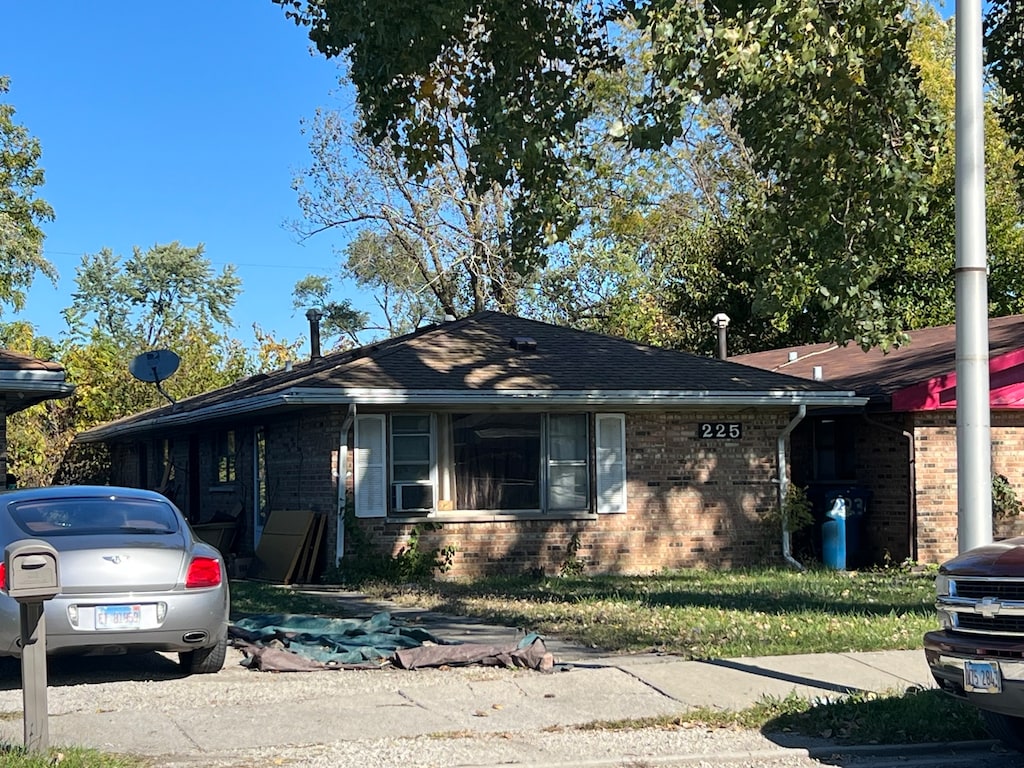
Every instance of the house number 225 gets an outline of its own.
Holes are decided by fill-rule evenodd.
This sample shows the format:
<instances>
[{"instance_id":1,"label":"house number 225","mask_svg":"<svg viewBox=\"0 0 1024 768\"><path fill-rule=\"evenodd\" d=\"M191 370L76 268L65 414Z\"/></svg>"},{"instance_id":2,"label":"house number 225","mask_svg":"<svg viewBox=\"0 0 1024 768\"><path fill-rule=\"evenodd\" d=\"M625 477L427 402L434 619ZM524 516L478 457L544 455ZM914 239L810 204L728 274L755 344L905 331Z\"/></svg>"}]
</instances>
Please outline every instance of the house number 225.
<instances>
[{"instance_id":1,"label":"house number 225","mask_svg":"<svg viewBox=\"0 0 1024 768\"><path fill-rule=\"evenodd\" d=\"M739 439L742 434L741 423L734 423L714 422L712 423L699 423L698 428L698 435L700 439Z\"/></svg>"}]
</instances>

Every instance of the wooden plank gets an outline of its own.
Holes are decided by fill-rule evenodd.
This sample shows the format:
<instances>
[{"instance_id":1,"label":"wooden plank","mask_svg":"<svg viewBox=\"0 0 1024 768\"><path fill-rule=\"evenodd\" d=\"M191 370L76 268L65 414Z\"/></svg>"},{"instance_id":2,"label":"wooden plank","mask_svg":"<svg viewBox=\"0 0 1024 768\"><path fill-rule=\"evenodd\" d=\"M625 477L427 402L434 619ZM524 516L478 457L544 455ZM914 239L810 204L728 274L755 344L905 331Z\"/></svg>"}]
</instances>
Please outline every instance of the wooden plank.
<instances>
[{"instance_id":1,"label":"wooden plank","mask_svg":"<svg viewBox=\"0 0 1024 768\"><path fill-rule=\"evenodd\" d=\"M311 510L272 510L269 516L256 551L253 578L290 584L304 550L315 515Z\"/></svg>"},{"instance_id":2,"label":"wooden plank","mask_svg":"<svg viewBox=\"0 0 1024 768\"><path fill-rule=\"evenodd\" d=\"M314 579L321 546L326 528L327 519L327 515L322 513L317 515L311 534L311 540L307 552L308 563L304 573L304 579L306 583L312 583Z\"/></svg>"}]
</instances>

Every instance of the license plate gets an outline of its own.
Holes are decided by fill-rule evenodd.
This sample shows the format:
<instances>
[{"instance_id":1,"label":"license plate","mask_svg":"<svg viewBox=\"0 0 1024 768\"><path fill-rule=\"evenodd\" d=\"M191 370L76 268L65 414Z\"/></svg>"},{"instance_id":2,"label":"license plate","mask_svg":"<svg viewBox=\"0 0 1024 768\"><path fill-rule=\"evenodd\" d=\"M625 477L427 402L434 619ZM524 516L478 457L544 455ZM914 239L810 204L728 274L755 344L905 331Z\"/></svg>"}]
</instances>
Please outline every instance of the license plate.
<instances>
[{"instance_id":1,"label":"license plate","mask_svg":"<svg viewBox=\"0 0 1024 768\"><path fill-rule=\"evenodd\" d=\"M978 693L1000 693L1002 689L1001 682L1001 673L997 662L983 661L964 661L964 687L966 691Z\"/></svg>"},{"instance_id":2,"label":"license plate","mask_svg":"<svg viewBox=\"0 0 1024 768\"><path fill-rule=\"evenodd\" d=\"M112 605L110 606L96 606L96 629L133 629L141 627L141 605Z\"/></svg>"}]
</instances>

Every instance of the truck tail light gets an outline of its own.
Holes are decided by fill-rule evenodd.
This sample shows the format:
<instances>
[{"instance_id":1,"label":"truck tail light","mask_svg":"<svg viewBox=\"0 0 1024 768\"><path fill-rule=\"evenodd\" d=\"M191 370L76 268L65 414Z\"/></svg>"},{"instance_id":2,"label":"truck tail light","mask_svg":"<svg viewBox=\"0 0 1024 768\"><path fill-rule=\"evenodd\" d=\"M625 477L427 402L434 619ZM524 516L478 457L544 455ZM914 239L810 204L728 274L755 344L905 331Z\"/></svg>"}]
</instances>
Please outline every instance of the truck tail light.
<instances>
[{"instance_id":1,"label":"truck tail light","mask_svg":"<svg viewBox=\"0 0 1024 768\"><path fill-rule=\"evenodd\" d=\"M197 588L218 586L221 582L221 568L219 559L204 557L196 557L190 562L185 581L185 588Z\"/></svg>"}]
</instances>

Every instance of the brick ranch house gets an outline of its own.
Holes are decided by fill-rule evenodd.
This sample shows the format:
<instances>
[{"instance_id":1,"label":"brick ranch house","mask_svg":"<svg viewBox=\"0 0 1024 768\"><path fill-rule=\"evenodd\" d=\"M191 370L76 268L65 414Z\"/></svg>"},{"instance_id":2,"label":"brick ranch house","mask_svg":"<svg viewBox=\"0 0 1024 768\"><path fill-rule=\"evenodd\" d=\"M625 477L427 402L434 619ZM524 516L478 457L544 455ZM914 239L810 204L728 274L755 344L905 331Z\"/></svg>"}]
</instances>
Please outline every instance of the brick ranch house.
<instances>
[{"instance_id":1,"label":"brick ranch house","mask_svg":"<svg viewBox=\"0 0 1024 768\"><path fill-rule=\"evenodd\" d=\"M57 363L36 358L4 349L0 349L0 431L0 478L5 478L13 468L9 466L7 435L7 417L44 401L69 397L74 391L74 386L66 381L65 367Z\"/></svg>"},{"instance_id":2,"label":"brick ranch house","mask_svg":"<svg viewBox=\"0 0 1024 768\"><path fill-rule=\"evenodd\" d=\"M254 553L269 515L273 510L308 510L329 516L320 568L334 565L356 538L394 555L418 525L425 548L455 546L451 576L504 572L557 572L571 547L590 572L645 572L696 565L734 566L782 558L787 537L763 522L788 482L788 434L805 418L862 409L867 399L829 384L487 311L350 351L329 354L89 430L75 440L107 445L113 458L111 483L164 489L199 525L240 511L235 553ZM359 525L368 536L346 536L346 525ZM320 347L314 324L312 350Z\"/></svg>"},{"instance_id":3,"label":"brick ranch house","mask_svg":"<svg viewBox=\"0 0 1024 768\"><path fill-rule=\"evenodd\" d=\"M837 494L852 494L864 508L860 560L879 563L888 557L897 562L907 558L924 563L939 563L957 554L956 399L955 325L911 331L909 344L884 354L877 349L865 352L853 345L816 344L737 356L729 360L771 371L829 383L869 399L862 413L810 414L792 433L792 482L807 488L820 503ZM1002 475L1021 500L1024 495L1024 316L1007 316L989 320L989 357L993 475ZM1018 518L995 519L995 538L1005 538L1024 530Z\"/></svg>"}]
</instances>

